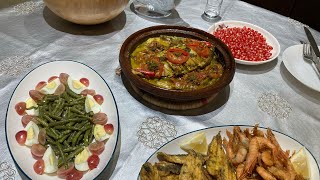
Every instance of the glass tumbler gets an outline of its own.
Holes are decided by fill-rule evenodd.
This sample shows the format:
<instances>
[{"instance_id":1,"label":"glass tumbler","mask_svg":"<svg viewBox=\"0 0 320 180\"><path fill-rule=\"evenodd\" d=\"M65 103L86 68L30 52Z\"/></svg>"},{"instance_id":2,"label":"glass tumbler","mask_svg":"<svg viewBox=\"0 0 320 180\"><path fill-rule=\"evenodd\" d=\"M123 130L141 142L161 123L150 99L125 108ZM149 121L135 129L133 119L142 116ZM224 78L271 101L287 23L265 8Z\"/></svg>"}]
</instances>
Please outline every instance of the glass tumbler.
<instances>
[{"instance_id":1,"label":"glass tumbler","mask_svg":"<svg viewBox=\"0 0 320 180\"><path fill-rule=\"evenodd\" d=\"M220 17L220 13L221 7L223 0L207 0L206 6L204 12L204 14L203 14L206 18L210 19L214 19Z\"/></svg>"},{"instance_id":2,"label":"glass tumbler","mask_svg":"<svg viewBox=\"0 0 320 180\"><path fill-rule=\"evenodd\" d=\"M133 3L134 8L133 10L138 14L149 17L154 18L160 18L167 17L171 15L172 11L175 7L174 0L135 0Z\"/></svg>"}]
</instances>

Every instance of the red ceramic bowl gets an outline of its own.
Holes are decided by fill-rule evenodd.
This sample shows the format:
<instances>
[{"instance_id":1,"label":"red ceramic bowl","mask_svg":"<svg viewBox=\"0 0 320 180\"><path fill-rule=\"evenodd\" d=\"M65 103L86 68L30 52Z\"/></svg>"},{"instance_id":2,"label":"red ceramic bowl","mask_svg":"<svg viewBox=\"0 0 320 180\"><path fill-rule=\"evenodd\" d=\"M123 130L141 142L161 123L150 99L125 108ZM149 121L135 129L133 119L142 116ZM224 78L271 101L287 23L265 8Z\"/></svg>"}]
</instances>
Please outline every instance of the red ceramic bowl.
<instances>
[{"instance_id":1,"label":"red ceramic bowl","mask_svg":"<svg viewBox=\"0 0 320 180\"><path fill-rule=\"evenodd\" d=\"M119 58L120 65L124 76L130 81L132 85L153 95L162 98L166 100L177 101L188 101L201 99L205 98L210 97L218 93L229 84L232 80L234 76L235 70L235 61L229 48L220 40L214 37L213 35L206 32L198 29L179 26L168 26L163 25L159 26L155 26L146 28L138 31L134 33L126 39L121 48ZM134 51L137 46L148 39L152 37L157 37L161 35L168 35L182 37L186 37L209 42L215 47L217 53L220 57L220 62L224 68L224 72L221 78L217 82L210 86L203 88L195 90L188 91L182 90L177 90L161 88L147 82L137 75L133 74L130 59L130 54Z\"/></svg>"}]
</instances>

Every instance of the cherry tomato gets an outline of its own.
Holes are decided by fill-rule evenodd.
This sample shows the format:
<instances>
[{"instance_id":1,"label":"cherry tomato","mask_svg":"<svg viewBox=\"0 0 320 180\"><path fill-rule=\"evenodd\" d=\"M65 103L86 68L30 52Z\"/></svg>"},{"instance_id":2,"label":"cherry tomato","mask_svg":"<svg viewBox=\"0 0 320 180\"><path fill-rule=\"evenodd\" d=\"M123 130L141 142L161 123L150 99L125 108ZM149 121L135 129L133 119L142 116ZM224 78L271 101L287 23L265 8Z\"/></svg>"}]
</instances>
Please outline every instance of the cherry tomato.
<instances>
[{"instance_id":1,"label":"cherry tomato","mask_svg":"<svg viewBox=\"0 0 320 180\"><path fill-rule=\"evenodd\" d=\"M91 89L86 89L82 91L81 94L81 95L85 96L89 95L88 94L92 96L96 95L96 94L95 90Z\"/></svg>"},{"instance_id":2,"label":"cherry tomato","mask_svg":"<svg viewBox=\"0 0 320 180\"><path fill-rule=\"evenodd\" d=\"M105 145L104 142L101 142L97 141L93 143L91 143L88 147L89 149L92 154L100 155L104 150L105 149Z\"/></svg>"},{"instance_id":3,"label":"cherry tomato","mask_svg":"<svg viewBox=\"0 0 320 180\"><path fill-rule=\"evenodd\" d=\"M30 115L25 115L23 116L22 116L21 120L23 127L27 127L25 126L31 121L35 122L36 121L34 116Z\"/></svg>"},{"instance_id":4,"label":"cherry tomato","mask_svg":"<svg viewBox=\"0 0 320 180\"><path fill-rule=\"evenodd\" d=\"M113 133L114 129L113 125L111 124L107 124L103 126L105 127L104 128L107 134L111 135Z\"/></svg>"},{"instance_id":5,"label":"cherry tomato","mask_svg":"<svg viewBox=\"0 0 320 180\"><path fill-rule=\"evenodd\" d=\"M44 145L46 142L46 132L45 128L41 128L43 129L40 129L38 136L38 140L40 144Z\"/></svg>"},{"instance_id":6,"label":"cherry tomato","mask_svg":"<svg viewBox=\"0 0 320 180\"><path fill-rule=\"evenodd\" d=\"M88 163L89 169L91 170L95 168L97 168L98 164L99 164L100 160L99 156L95 154L94 154L90 156L87 161Z\"/></svg>"},{"instance_id":7,"label":"cherry tomato","mask_svg":"<svg viewBox=\"0 0 320 180\"><path fill-rule=\"evenodd\" d=\"M90 83L88 79L86 78L81 78L79 81L84 85L87 87L88 87Z\"/></svg>"},{"instance_id":8,"label":"cherry tomato","mask_svg":"<svg viewBox=\"0 0 320 180\"><path fill-rule=\"evenodd\" d=\"M47 83L45 81L41 81L36 85L35 90L39 91L45 86L46 86Z\"/></svg>"},{"instance_id":9,"label":"cherry tomato","mask_svg":"<svg viewBox=\"0 0 320 180\"><path fill-rule=\"evenodd\" d=\"M74 169L74 165L73 163L69 163L67 168L65 170L65 166L61 166L57 171L57 173L58 177L62 178L66 178L69 173Z\"/></svg>"},{"instance_id":10,"label":"cherry tomato","mask_svg":"<svg viewBox=\"0 0 320 180\"><path fill-rule=\"evenodd\" d=\"M155 75L156 73L152 71L141 69L143 68L135 68L134 70L141 73L147 77L151 78L155 77Z\"/></svg>"},{"instance_id":11,"label":"cherry tomato","mask_svg":"<svg viewBox=\"0 0 320 180\"><path fill-rule=\"evenodd\" d=\"M108 119L107 115L104 113L100 113L102 112L94 114L92 118L94 120L92 120L94 124L98 124L103 125L107 123Z\"/></svg>"},{"instance_id":12,"label":"cherry tomato","mask_svg":"<svg viewBox=\"0 0 320 180\"><path fill-rule=\"evenodd\" d=\"M34 170L37 174L42 175L44 173L45 163L44 165L44 160L42 159L38 159L40 160L37 160L33 166Z\"/></svg>"},{"instance_id":13,"label":"cherry tomato","mask_svg":"<svg viewBox=\"0 0 320 180\"><path fill-rule=\"evenodd\" d=\"M98 94L96 95L93 96L93 97L97 103L101 105L104 101L104 99L102 95Z\"/></svg>"},{"instance_id":14,"label":"cherry tomato","mask_svg":"<svg viewBox=\"0 0 320 180\"><path fill-rule=\"evenodd\" d=\"M73 169L67 174L66 179L67 180L79 180L83 177L83 173L82 172L75 169Z\"/></svg>"},{"instance_id":15,"label":"cherry tomato","mask_svg":"<svg viewBox=\"0 0 320 180\"><path fill-rule=\"evenodd\" d=\"M24 102L20 102L16 104L15 107L16 112L20 115L23 115L25 113L26 107L26 103Z\"/></svg>"},{"instance_id":16,"label":"cherry tomato","mask_svg":"<svg viewBox=\"0 0 320 180\"><path fill-rule=\"evenodd\" d=\"M54 80L58 78L58 76L51 76L48 80L49 83Z\"/></svg>"},{"instance_id":17,"label":"cherry tomato","mask_svg":"<svg viewBox=\"0 0 320 180\"><path fill-rule=\"evenodd\" d=\"M208 58L210 54L210 49L211 45L210 43L203 41L199 42L201 41L193 41L187 45L190 48L194 51L200 56L206 58ZM210 44L210 46L208 45Z\"/></svg>"},{"instance_id":18,"label":"cherry tomato","mask_svg":"<svg viewBox=\"0 0 320 180\"><path fill-rule=\"evenodd\" d=\"M166 59L167 58L169 62L176 64L181 64L185 62L189 59L189 53L183 50L184 49L176 48L171 48L167 51L166 55Z\"/></svg>"},{"instance_id":19,"label":"cherry tomato","mask_svg":"<svg viewBox=\"0 0 320 180\"><path fill-rule=\"evenodd\" d=\"M26 141L27 135L27 131L23 130L22 130L18 132L17 132L15 136L16 140L20 145L24 145Z\"/></svg>"},{"instance_id":20,"label":"cherry tomato","mask_svg":"<svg viewBox=\"0 0 320 180\"><path fill-rule=\"evenodd\" d=\"M31 152L32 156L36 159L38 159L42 158L46 150L46 149L43 145L39 144L33 144L31 148Z\"/></svg>"},{"instance_id":21,"label":"cherry tomato","mask_svg":"<svg viewBox=\"0 0 320 180\"><path fill-rule=\"evenodd\" d=\"M42 100L44 96L45 95L40 92L35 90L30 90L29 92L29 96L35 101L37 102Z\"/></svg>"},{"instance_id":22,"label":"cherry tomato","mask_svg":"<svg viewBox=\"0 0 320 180\"><path fill-rule=\"evenodd\" d=\"M59 78L60 82L64 84L65 86L67 83L67 81L69 77L69 75L65 73L60 73Z\"/></svg>"}]
</instances>

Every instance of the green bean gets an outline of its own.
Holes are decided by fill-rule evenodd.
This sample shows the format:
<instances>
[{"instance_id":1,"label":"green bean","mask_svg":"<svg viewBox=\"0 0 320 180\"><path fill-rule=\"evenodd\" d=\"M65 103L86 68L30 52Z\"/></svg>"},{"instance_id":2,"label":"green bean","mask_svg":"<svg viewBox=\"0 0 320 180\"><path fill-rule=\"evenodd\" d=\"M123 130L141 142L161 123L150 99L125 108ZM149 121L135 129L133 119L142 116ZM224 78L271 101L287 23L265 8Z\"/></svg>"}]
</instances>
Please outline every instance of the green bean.
<instances>
[{"instance_id":1,"label":"green bean","mask_svg":"<svg viewBox=\"0 0 320 180\"><path fill-rule=\"evenodd\" d=\"M57 112L61 107L62 105L63 107L63 102L65 101L61 98L60 97L57 101L57 103L54 108L52 112L52 114L56 114Z\"/></svg>"},{"instance_id":2,"label":"green bean","mask_svg":"<svg viewBox=\"0 0 320 180\"><path fill-rule=\"evenodd\" d=\"M74 107L70 107L72 108L70 110L75 113L82 115L86 114L84 112L79 110Z\"/></svg>"},{"instance_id":3,"label":"green bean","mask_svg":"<svg viewBox=\"0 0 320 180\"><path fill-rule=\"evenodd\" d=\"M67 94L73 98L79 98L82 96L75 93L66 85L65 88Z\"/></svg>"},{"instance_id":4,"label":"green bean","mask_svg":"<svg viewBox=\"0 0 320 180\"><path fill-rule=\"evenodd\" d=\"M50 117L46 114L44 114L43 117L48 121L52 123L56 122Z\"/></svg>"},{"instance_id":5,"label":"green bean","mask_svg":"<svg viewBox=\"0 0 320 180\"><path fill-rule=\"evenodd\" d=\"M76 115L76 117L82 118L86 119L90 121L92 120L92 118L85 115Z\"/></svg>"},{"instance_id":6,"label":"green bean","mask_svg":"<svg viewBox=\"0 0 320 180\"><path fill-rule=\"evenodd\" d=\"M88 139L89 145L93 140L94 136L93 132L94 124L92 124L91 127L90 131L91 129L89 136L89 141Z\"/></svg>"},{"instance_id":7,"label":"green bean","mask_svg":"<svg viewBox=\"0 0 320 180\"><path fill-rule=\"evenodd\" d=\"M64 154L62 150L61 144L60 143L56 143L56 144L58 148L60 156L61 154L62 161L62 165L66 163L65 155Z\"/></svg>"},{"instance_id":8,"label":"green bean","mask_svg":"<svg viewBox=\"0 0 320 180\"><path fill-rule=\"evenodd\" d=\"M47 127L48 125L49 124L42 119L38 117L36 118L37 122L39 122L42 126Z\"/></svg>"},{"instance_id":9,"label":"green bean","mask_svg":"<svg viewBox=\"0 0 320 180\"><path fill-rule=\"evenodd\" d=\"M72 132L66 141L68 142L66 143L71 143L71 142L73 138L76 133L75 131L73 132Z\"/></svg>"},{"instance_id":10,"label":"green bean","mask_svg":"<svg viewBox=\"0 0 320 180\"><path fill-rule=\"evenodd\" d=\"M63 118L55 115L51 113L48 113L49 116L54 119L61 121Z\"/></svg>"},{"instance_id":11,"label":"green bean","mask_svg":"<svg viewBox=\"0 0 320 180\"><path fill-rule=\"evenodd\" d=\"M91 129L91 128L87 130L86 129L84 136L83 141L84 139L84 145L87 146L89 145L89 137Z\"/></svg>"},{"instance_id":12,"label":"green bean","mask_svg":"<svg viewBox=\"0 0 320 180\"><path fill-rule=\"evenodd\" d=\"M62 135L66 135L66 134L70 135L68 134L73 131L70 130L64 130L66 131L62 131L61 134Z\"/></svg>"},{"instance_id":13,"label":"green bean","mask_svg":"<svg viewBox=\"0 0 320 180\"><path fill-rule=\"evenodd\" d=\"M77 134L73 137L71 146L75 146L78 138L79 138L80 134L87 130L91 128L90 124L89 126L84 126L81 130L77 132Z\"/></svg>"},{"instance_id":14,"label":"green bean","mask_svg":"<svg viewBox=\"0 0 320 180\"><path fill-rule=\"evenodd\" d=\"M59 144L60 143L63 143L69 136L69 134L65 134L67 135L64 135L58 139Z\"/></svg>"},{"instance_id":15,"label":"green bean","mask_svg":"<svg viewBox=\"0 0 320 180\"><path fill-rule=\"evenodd\" d=\"M46 135L46 141L51 144L55 144L56 143L47 133Z\"/></svg>"},{"instance_id":16,"label":"green bean","mask_svg":"<svg viewBox=\"0 0 320 180\"><path fill-rule=\"evenodd\" d=\"M64 149L63 150L64 153L68 153L74 151L79 147L77 146L73 147L69 146L71 147L68 147Z\"/></svg>"},{"instance_id":17,"label":"green bean","mask_svg":"<svg viewBox=\"0 0 320 180\"><path fill-rule=\"evenodd\" d=\"M63 98L69 102L73 101L73 99L65 92L64 91L61 95Z\"/></svg>"},{"instance_id":18,"label":"green bean","mask_svg":"<svg viewBox=\"0 0 320 180\"><path fill-rule=\"evenodd\" d=\"M68 161L83 151L84 147L79 147L74 151L72 152L66 157L65 161L67 162ZM58 163L58 167L60 167L62 164L63 163Z\"/></svg>"},{"instance_id":19,"label":"green bean","mask_svg":"<svg viewBox=\"0 0 320 180\"><path fill-rule=\"evenodd\" d=\"M76 122L71 122L65 125L68 126L69 126L69 127L74 125L75 123Z\"/></svg>"},{"instance_id":20,"label":"green bean","mask_svg":"<svg viewBox=\"0 0 320 180\"><path fill-rule=\"evenodd\" d=\"M51 133L53 133L58 137L61 135L60 132L59 132L52 128L49 129L53 132Z\"/></svg>"},{"instance_id":21,"label":"green bean","mask_svg":"<svg viewBox=\"0 0 320 180\"><path fill-rule=\"evenodd\" d=\"M59 150L58 150L57 146L53 145L51 145L52 150L54 151L55 155L58 155L59 154Z\"/></svg>"},{"instance_id":22,"label":"green bean","mask_svg":"<svg viewBox=\"0 0 320 180\"><path fill-rule=\"evenodd\" d=\"M46 128L46 134L55 139L56 141L59 137L51 131L53 129L49 128Z\"/></svg>"},{"instance_id":23,"label":"green bean","mask_svg":"<svg viewBox=\"0 0 320 180\"><path fill-rule=\"evenodd\" d=\"M66 120L57 122L53 122L47 125L50 127L53 127L54 126L67 124L71 122L80 122L84 120L82 119L70 119Z\"/></svg>"},{"instance_id":24,"label":"green bean","mask_svg":"<svg viewBox=\"0 0 320 180\"><path fill-rule=\"evenodd\" d=\"M64 144L66 148L69 148L70 146L66 140L62 142L64 143L62 144Z\"/></svg>"},{"instance_id":25,"label":"green bean","mask_svg":"<svg viewBox=\"0 0 320 180\"><path fill-rule=\"evenodd\" d=\"M59 126L54 126L55 129L68 130L72 130L79 131L82 129L75 127L70 127L61 125Z\"/></svg>"},{"instance_id":26,"label":"green bean","mask_svg":"<svg viewBox=\"0 0 320 180\"><path fill-rule=\"evenodd\" d=\"M82 139L83 141L84 134L83 133L81 134L80 135L77 140L76 144L79 144Z\"/></svg>"}]
</instances>

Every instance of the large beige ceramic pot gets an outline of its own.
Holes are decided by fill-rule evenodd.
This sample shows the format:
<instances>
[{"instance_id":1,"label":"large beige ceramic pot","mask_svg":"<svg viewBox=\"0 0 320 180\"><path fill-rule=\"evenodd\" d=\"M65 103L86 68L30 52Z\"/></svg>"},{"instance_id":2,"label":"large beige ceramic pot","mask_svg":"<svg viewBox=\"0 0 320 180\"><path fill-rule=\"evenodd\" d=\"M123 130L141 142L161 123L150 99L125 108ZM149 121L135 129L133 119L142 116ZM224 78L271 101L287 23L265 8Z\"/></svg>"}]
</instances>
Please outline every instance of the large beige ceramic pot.
<instances>
[{"instance_id":1,"label":"large beige ceramic pot","mask_svg":"<svg viewBox=\"0 0 320 180\"><path fill-rule=\"evenodd\" d=\"M47 7L57 15L66 20L79 24L89 25L102 23L112 19L121 13L125 8L129 1L130 0L44 0Z\"/></svg>"}]
</instances>

